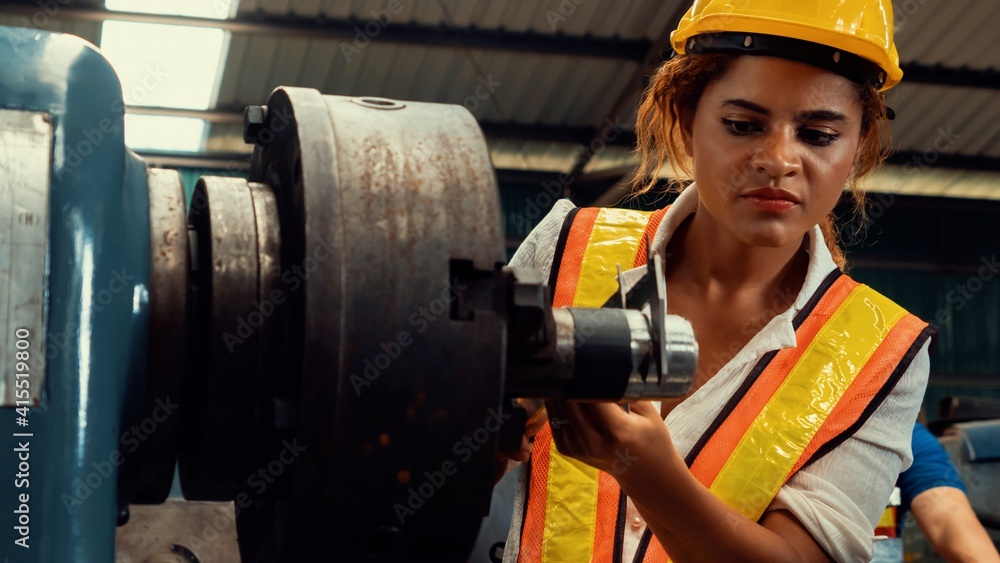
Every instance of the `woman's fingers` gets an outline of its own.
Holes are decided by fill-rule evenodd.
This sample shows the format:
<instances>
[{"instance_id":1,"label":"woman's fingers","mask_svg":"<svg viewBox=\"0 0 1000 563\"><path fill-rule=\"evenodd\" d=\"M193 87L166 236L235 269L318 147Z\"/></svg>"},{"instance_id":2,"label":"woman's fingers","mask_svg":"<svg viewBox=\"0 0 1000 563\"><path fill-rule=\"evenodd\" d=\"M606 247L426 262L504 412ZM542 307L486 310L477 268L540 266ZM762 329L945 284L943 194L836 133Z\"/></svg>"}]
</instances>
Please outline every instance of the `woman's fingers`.
<instances>
[{"instance_id":1,"label":"woman's fingers","mask_svg":"<svg viewBox=\"0 0 1000 563\"><path fill-rule=\"evenodd\" d=\"M565 411L566 403L562 401L546 401L545 407L548 414L552 438L556 445L559 452L569 456L573 456L577 453L577 449L572 446L574 446L572 438L577 421L570 420L569 416Z\"/></svg>"},{"instance_id":2,"label":"woman's fingers","mask_svg":"<svg viewBox=\"0 0 1000 563\"><path fill-rule=\"evenodd\" d=\"M553 438L560 453L580 460L597 467L602 467L612 453L619 447L618 436L623 432L627 433L630 415L623 410L621 406L611 403L572 401L549 401L547 405Z\"/></svg>"},{"instance_id":3,"label":"woman's fingers","mask_svg":"<svg viewBox=\"0 0 1000 563\"><path fill-rule=\"evenodd\" d=\"M646 418L655 418L661 421L659 409L650 401L637 401L630 404L630 411Z\"/></svg>"}]
</instances>

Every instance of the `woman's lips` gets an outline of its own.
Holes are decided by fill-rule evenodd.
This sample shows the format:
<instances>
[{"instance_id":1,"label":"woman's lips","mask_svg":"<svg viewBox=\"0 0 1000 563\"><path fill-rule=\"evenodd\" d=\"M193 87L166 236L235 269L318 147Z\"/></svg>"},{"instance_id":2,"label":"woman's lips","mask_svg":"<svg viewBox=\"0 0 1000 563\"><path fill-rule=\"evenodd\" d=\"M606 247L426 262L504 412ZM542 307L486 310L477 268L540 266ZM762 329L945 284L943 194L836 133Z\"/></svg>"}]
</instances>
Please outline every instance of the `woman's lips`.
<instances>
[{"instance_id":1,"label":"woman's lips","mask_svg":"<svg viewBox=\"0 0 1000 563\"><path fill-rule=\"evenodd\" d=\"M795 207L799 204L794 195L787 191L770 188L765 188L748 192L740 197L756 208L766 211L777 212L786 211Z\"/></svg>"}]
</instances>

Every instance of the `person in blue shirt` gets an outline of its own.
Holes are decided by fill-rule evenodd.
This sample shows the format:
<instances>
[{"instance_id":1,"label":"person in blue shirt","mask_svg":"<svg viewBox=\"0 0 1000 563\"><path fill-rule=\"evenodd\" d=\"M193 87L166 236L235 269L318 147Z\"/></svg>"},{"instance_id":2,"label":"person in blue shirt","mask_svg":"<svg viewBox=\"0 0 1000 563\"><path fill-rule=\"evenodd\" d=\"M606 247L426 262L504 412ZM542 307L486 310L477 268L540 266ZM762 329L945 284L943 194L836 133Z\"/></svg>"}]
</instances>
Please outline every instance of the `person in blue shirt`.
<instances>
[{"instance_id":1,"label":"person in blue shirt","mask_svg":"<svg viewBox=\"0 0 1000 563\"><path fill-rule=\"evenodd\" d=\"M959 562L989 562L1000 563L1000 555L986 531L977 518L968 500L965 487L947 453L935 437L921 423L915 423L912 440L913 464L905 471L900 474L897 484L901 491L901 504L897 521L900 534L907 511L911 512L930 543L938 554L950 563Z\"/></svg>"}]
</instances>

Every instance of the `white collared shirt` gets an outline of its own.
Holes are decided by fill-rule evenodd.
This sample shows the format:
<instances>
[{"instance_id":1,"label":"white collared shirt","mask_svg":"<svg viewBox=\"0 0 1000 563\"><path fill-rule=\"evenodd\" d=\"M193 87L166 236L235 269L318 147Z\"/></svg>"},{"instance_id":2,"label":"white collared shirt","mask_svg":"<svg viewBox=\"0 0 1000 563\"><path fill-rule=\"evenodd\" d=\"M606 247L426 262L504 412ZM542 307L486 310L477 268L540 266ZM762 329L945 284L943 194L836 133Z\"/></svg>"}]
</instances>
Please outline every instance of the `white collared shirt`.
<instances>
[{"instance_id":1,"label":"white collared shirt","mask_svg":"<svg viewBox=\"0 0 1000 563\"><path fill-rule=\"evenodd\" d=\"M824 550L837 561L870 561L873 554L873 531L884 509L897 477L912 461L910 447L912 427L922 400L929 372L928 341L912 361L907 371L883 402L856 433L825 456L802 468L782 486L768 510L786 509L795 516ZM684 458L762 356L772 350L795 347L796 337L792 321L828 274L836 268L820 229L817 225L809 233L809 263L805 281L791 308L775 317L705 384L671 411L665 421L679 455ZM528 237L511 260L511 265L536 269L548 280L558 238L565 218L574 205L568 200L560 200ZM698 192L692 187L683 191L665 215L652 241L652 252L662 253L674 231L697 208ZM629 500L622 561L631 562L646 526L640 515ZM513 521L504 558L516 557L517 536L521 528L526 481L522 480L515 503ZM646 272L643 266L622 272L622 284L627 292Z\"/></svg>"}]
</instances>

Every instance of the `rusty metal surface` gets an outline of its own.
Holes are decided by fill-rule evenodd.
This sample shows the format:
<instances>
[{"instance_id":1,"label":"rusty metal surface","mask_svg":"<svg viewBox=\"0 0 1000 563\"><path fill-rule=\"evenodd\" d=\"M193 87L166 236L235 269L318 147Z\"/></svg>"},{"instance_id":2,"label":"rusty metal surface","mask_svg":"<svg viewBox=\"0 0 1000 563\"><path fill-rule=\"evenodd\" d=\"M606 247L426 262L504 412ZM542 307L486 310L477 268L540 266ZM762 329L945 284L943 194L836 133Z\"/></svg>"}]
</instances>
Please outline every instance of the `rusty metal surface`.
<instances>
[{"instance_id":1,"label":"rusty metal surface","mask_svg":"<svg viewBox=\"0 0 1000 563\"><path fill-rule=\"evenodd\" d=\"M282 242L277 199L271 187L265 184L249 183L248 187L253 201L257 242L258 278L258 291L250 327L256 327L258 338L256 382L256 410L255 431L269 435L273 429L279 432L290 427L292 414L289 408L288 390L284 384L284 378L274 376L282 370L281 353L283 336L287 328L286 302L287 298L281 279L283 271L281 253ZM264 452L265 457L271 454Z\"/></svg>"},{"instance_id":2,"label":"rusty metal surface","mask_svg":"<svg viewBox=\"0 0 1000 563\"><path fill-rule=\"evenodd\" d=\"M181 501L172 499L161 505L151 506L133 506L130 522L116 530L115 547L115 563L240 563L236 531L234 506L232 502L213 502Z\"/></svg>"},{"instance_id":3,"label":"rusty metal surface","mask_svg":"<svg viewBox=\"0 0 1000 563\"><path fill-rule=\"evenodd\" d=\"M258 275L259 262L256 222L253 199L246 181L238 178L202 177L196 186L189 212L189 221L197 233L196 263L192 274L193 312L191 329L192 359L185 385L184 433L179 461L182 488L186 498L197 500L229 500L235 494L237 481L245 478L247 467L246 453L251 442L250 433L253 417L259 334L250 323L254 302L259 298Z\"/></svg>"},{"instance_id":4,"label":"rusty metal surface","mask_svg":"<svg viewBox=\"0 0 1000 563\"><path fill-rule=\"evenodd\" d=\"M197 500L234 500L242 515L239 525L240 535L253 543L275 525L263 499L272 497L282 489L273 483L298 452L289 442L294 413L288 397L295 376L284 368L283 342L287 339L286 291L281 285L283 265L278 201L270 185L234 178L202 177L196 187L189 214L192 245L190 363L185 385L185 422L179 464L181 486L186 498Z\"/></svg>"},{"instance_id":5,"label":"rusty metal surface","mask_svg":"<svg viewBox=\"0 0 1000 563\"><path fill-rule=\"evenodd\" d=\"M312 89L276 89L267 105L267 126L256 132L257 145L250 180L274 185L280 208L284 267L300 284L283 283L290 300L283 373L302 373L301 387L294 398L299 443L307 449L294 464L294 482L287 501L274 501L273 512L288 514L281 531L271 528L258 545L268 560L307 560L328 544L337 545L346 561L368 557L373 561L420 560L465 560L488 505L496 434L485 430L501 402L503 323L493 314L479 310L470 321L451 320L448 312L460 289L449 284L450 260L466 260L486 271L504 260L498 190L485 142L473 116L458 106L322 96ZM466 453L463 439L477 432L485 440ZM427 478L448 467L447 483L437 486ZM412 491L421 488L431 499L408 500ZM261 513L256 529L269 517Z\"/></svg>"},{"instance_id":6,"label":"rusty metal surface","mask_svg":"<svg viewBox=\"0 0 1000 563\"><path fill-rule=\"evenodd\" d=\"M187 327L189 256L185 196L181 178L175 170L149 169L147 173L150 211L151 267L149 293L150 326L143 417L150 417L157 422L157 431L150 434L135 450L139 463L124 463L119 478L122 490L131 496L131 503L161 503L168 497L175 468L180 417L162 413L158 408L160 404L176 404L182 402L181 389L185 365L185 335ZM128 462L133 452L124 451L123 455Z\"/></svg>"}]
</instances>

